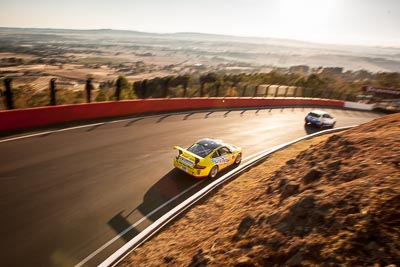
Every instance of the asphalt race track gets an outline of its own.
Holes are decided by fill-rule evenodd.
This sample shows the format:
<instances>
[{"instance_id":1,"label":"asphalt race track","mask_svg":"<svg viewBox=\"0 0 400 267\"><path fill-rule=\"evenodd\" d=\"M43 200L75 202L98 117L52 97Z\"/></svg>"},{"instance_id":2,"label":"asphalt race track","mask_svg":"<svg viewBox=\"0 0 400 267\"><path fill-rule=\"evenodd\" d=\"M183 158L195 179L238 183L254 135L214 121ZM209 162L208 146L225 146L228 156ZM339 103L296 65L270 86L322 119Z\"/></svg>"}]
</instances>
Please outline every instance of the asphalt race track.
<instances>
[{"instance_id":1,"label":"asphalt race track","mask_svg":"<svg viewBox=\"0 0 400 267\"><path fill-rule=\"evenodd\" d=\"M197 180L173 169L172 160L177 152L171 148L175 145L186 147L196 140L205 137L217 138L242 147L244 151L244 158L261 151L317 131L312 127L304 127L304 116L311 108L244 110L188 113L137 118L85 127L12 140L0 139L0 208L1 212L0 229L0 266L72 266L76 265L95 266L156 219L187 197L207 184L207 179ZM336 127L360 124L382 116L375 113L324 108L337 118Z\"/></svg>"}]
</instances>

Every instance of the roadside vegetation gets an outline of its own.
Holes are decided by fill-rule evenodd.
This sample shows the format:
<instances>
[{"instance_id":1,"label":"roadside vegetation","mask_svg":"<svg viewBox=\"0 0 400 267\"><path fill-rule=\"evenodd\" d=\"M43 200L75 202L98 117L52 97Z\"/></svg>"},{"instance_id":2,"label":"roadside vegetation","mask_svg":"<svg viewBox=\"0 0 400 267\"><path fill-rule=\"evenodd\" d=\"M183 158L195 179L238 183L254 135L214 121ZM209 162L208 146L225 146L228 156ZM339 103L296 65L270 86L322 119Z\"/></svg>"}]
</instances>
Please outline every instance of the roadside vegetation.
<instances>
[{"instance_id":1,"label":"roadside vegetation","mask_svg":"<svg viewBox=\"0 0 400 267\"><path fill-rule=\"evenodd\" d=\"M118 78L120 87L119 100L143 98L204 97L313 97L355 101L361 93L361 89L364 85L389 88L400 88L400 73L391 73L387 72L371 73L363 70L342 72L342 68L324 68L307 75L302 74L294 70L275 70L268 73L246 73L236 74L218 73L214 72L201 74L197 73L173 76L158 77L136 81L129 81L123 74L114 80L97 83L97 87L93 87L91 101L99 102L106 101L112 101L117 99L116 91ZM15 107L21 108L45 106L50 104L50 89L43 84L44 88L36 89L30 83L12 87ZM72 90L56 83L56 104L74 104L86 102L86 90ZM0 83L0 90L4 92L4 84ZM0 108L4 109L4 94L2 94L3 101Z\"/></svg>"}]
</instances>

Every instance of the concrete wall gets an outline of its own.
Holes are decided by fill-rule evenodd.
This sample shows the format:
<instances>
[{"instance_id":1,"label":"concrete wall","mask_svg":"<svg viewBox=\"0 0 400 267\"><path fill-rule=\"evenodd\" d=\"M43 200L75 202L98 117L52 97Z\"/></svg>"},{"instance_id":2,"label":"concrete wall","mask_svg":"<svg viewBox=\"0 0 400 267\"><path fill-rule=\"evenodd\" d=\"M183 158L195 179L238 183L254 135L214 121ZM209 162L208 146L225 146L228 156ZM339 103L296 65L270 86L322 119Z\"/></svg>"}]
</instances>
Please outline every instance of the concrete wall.
<instances>
[{"instance_id":1,"label":"concrete wall","mask_svg":"<svg viewBox=\"0 0 400 267\"><path fill-rule=\"evenodd\" d=\"M368 104L352 102L346 102L348 101L344 102L344 107L347 108L362 110L372 110L374 105L372 104Z\"/></svg>"},{"instance_id":2,"label":"concrete wall","mask_svg":"<svg viewBox=\"0 0 400 267\"><path fill-rule=\"evenodd\" d=\"M344 101L324 99L296 98L174 98L172 99L157 99L131 100L82 104L66 105L0 111L0 132L18 130L69 122L112 117L141 114L163 112L170 112L184 110L190 110L209 109L224 108L257 107L264 108L280 106L321 106L344 107Z\"/></svg>"}]
</instances>

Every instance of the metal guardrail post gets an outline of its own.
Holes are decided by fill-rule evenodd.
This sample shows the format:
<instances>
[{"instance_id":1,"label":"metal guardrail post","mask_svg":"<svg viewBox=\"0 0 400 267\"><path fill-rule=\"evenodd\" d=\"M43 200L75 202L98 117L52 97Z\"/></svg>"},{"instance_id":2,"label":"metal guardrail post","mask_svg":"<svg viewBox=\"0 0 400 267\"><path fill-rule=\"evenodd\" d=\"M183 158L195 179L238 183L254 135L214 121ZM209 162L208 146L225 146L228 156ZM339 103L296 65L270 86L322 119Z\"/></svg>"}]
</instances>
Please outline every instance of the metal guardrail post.
<instances>
[{"instance_id":1,"label":"metal guardrail post","mask_svg":"<svg viewBox=\"0 0 400 267\"><path fill-rule=\"evenodd\" d=\"M200 97L202 97L204 93L204 84L206 83L202 82L201 81L200 88Z\"/></svg>"},{"instance_id":2,"label":"metal guardrail post","mask_svg":"<svg viewBox=\"0 0 400 267\"><path fill-rule=\"evenodd\" d=\"M220 82L216 82L216 86L215 84L216 90L216 97L220 96L219 95L219 91L221 84Z\"/></svg>"},{"instance_id":3,"label":"metal guardrail post","mask_svg":"<svg viewBox=\"0 0 400 267\"><path fill-rule=\"evenodd\" d=\"M275 97L279 96L278 95L278 93L280 86L280 85L278 85L275 90L274 98Z\"/></svg>"},{"instance_id":4,"label":"metal guardrail post","mask_svg":"<svg viewBox=\"0 0 400 267\"><path fill-rule=\"evenodd\" d=\"M187 93L188 81L186 78L183 83L183 97L186 97Z\"/></svg>"},{"instance_id":5,"label":"metal guardrail post","mask_svg":"<svg viewBox=\"0 0 400 267\"><path fill-rule=\"evenodd\" d=\"M169 78L168 76L164 81L163 88L164 86L163 91L163 97L166 98L168 96L168 92L169 84L171 80L170 76Z\"/></svg>"},{"instance_id":6,"label":"metal guardrail post","mask_svg":"<svg viewBox=\"0 0 400 267\"><path fill-rule=\"evenodd\" d=\"M50 81L50 105L54 106L55 104L56 106L56 86L55 81L56 83L56 78L52 78Z\"/></svg>"},{"instance_id":7,"label":"metal guardrail post","mask_svg":"<svg viewBox=\"0 0 400 267\"><path fill-rule=\"evenodd\" d=\"M269 89L271 85L270 84L266 87L265 96L266 97L268 97L269 91Z\"/></svg>"},{"instance_id":8,"label":"metal guardrail post","mask_svg":"<svg viewBox=\"0 0 400 267\"><path fill-rule=\"evenodd\" d=\"M297 96L298 86L296 86L294 90L293 98L294 97L296 97Z\"/></svg>"},{"instance_id":9,"label":"metal guardrail post","mask_svg":"<svg viewBox=\"0 0 400 267\"><path fill-rule=\"evenodd\" d=\"M244 89L243 87L242 97L244 97L246 93L246 91L248 84L245 84Z\"/></svg>"},{"instance_id":10,"label":"metal guardrail post","mask_svg":"<svg viewBox=\"0 0 400 267\"><path fill-rule=\"evenodd\" d=\"M289 86L287 86L285 90L284 97L287 97L288 92L289 88Z\"/></svg>"},{"instance_id":11,"label":"metal guardrail post","mask_svg":"<svg viewBox=\"0 0 400 267\"><path fill-rule=\"evenodd\" d=\"M91 82L92 82L92 78L88 78L86 81L85 89L86 91L86 102L89 103L91 102L91 91L93 88L93 86Z\"/></svg>"},{"instance_id":12,"label":"metal guardrail post","mask_svg":"<svg viewBox=\"0 0 400 267\"><path fill-rule=\"evenodd\" d=\"M121 87L122 79L123 78L119 77L116 82L116 86L115 97L116 101L119 101L120 99Z\"/></svg>"},{"instance_id":13,"label":"metal guardrail post","mask_svg":"<svg viewBox=\"0 0 400 267\"><path fill-rule=\"evenodd\" d=\"M253 98L254 97L256 97L258 92L258 89L259 85L256 85L254 88Z\"/></svg>"},{"instance_id":14,"label":"metal guardrail post","mask_svg":"<svg viewBox=\"0 0 400 267\"><path fill-rule=\"evenodd\" d=\"M5 92L4 92L6 108L9 109L14 109L13 100L13 95L11 86L12 80L11 78L5 78L4 80Z\"/></svg>"},{"instance_id":15,"label":"metal guardrail post","mask_svg":"<svg viewBox=\"0 0 400 267\"><path fill-rule=\"evenodd\" d=\"M147 82L148 82L146 78L141 84L142 90L142 98L145 99L146 99L147 95Z\"/></svg>"}]
</instances>

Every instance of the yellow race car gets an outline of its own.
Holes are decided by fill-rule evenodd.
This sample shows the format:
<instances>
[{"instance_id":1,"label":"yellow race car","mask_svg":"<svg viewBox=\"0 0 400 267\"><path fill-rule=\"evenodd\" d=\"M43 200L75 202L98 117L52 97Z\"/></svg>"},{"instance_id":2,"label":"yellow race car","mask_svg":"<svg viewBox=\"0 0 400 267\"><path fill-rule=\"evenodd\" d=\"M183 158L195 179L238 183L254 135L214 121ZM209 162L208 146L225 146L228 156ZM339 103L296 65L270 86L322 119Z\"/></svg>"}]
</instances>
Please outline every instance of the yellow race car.
<instances>
[{"instance_id":1,"label":"yellow race car","mask_svg":"<svg viewBox=\"0 0 400 267\"><path fill-rule=\"evenodd\" d=\"M212 178L216 177L217 173L223 169L234 164L239 165L242 159L242 148L225 143L220 140L205 138L196 142L186 149L176 146L173 147L178 150L178 154L174 160L174 166L179 169L197 178L209 177Z\"/></svg>"}]
</instances>

